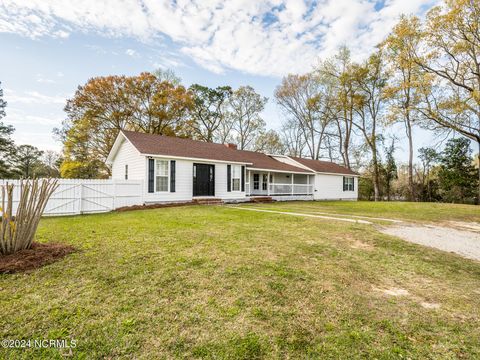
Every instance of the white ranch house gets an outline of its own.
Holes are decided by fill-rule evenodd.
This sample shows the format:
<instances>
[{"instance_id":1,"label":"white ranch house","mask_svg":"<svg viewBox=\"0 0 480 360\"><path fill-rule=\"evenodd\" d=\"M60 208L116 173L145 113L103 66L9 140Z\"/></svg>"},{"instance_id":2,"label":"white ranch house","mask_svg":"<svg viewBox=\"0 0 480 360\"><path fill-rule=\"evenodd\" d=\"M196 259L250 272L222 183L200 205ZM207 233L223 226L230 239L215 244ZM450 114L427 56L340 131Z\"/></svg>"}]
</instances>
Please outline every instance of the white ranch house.
<instances>
[{"instance_id":1,"label":"white ranch house","mask_svg":"<svg viewBox=\"0 0 480 360\"><path fill-rule=\"evenodd\" d=\"M278 155L269 155L257 152L237 150L235 145L209 143L187 139L125 131L121 131L118 136L107 159L107 163L112 167L112 180L142 180L144 185L143 194L144 203L186 202L201 198L213 198L228 202L248 201L253 197L270 197L275 200L356 200L358 195L358 174L342 166L329 162Z\"/></svg>"}]
</instances>

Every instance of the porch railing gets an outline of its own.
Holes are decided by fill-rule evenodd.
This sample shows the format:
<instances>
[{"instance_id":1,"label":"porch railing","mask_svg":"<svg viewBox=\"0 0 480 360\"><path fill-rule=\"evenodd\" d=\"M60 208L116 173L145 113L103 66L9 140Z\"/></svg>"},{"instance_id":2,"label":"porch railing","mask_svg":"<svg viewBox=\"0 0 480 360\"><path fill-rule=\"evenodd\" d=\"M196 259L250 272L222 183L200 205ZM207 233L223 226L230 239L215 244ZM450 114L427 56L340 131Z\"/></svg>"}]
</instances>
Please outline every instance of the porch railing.
<instances>
[{"instance_id":1,"label":"porch railing","mask_svg":"<svg viewBox=\"0 0 480 360\"><path fill-rule=\"evenodd\" d=\"M269 184L269 191L265 190L254 190L252 184L246 183L245 191L247 195L313 195L313 184L291 184L275 183Z\"/></svg>"},{"instance_id":2,"label":"porch railing","mask_svg":"<svg viewBox=\"0 0 480 360\"><path fill-rule=\"evenodd\" d=\"M270 195L309 195L313 194L313 184L279 184L275 183L270 185L269 189Z\"/></svg>"}]
</instances>

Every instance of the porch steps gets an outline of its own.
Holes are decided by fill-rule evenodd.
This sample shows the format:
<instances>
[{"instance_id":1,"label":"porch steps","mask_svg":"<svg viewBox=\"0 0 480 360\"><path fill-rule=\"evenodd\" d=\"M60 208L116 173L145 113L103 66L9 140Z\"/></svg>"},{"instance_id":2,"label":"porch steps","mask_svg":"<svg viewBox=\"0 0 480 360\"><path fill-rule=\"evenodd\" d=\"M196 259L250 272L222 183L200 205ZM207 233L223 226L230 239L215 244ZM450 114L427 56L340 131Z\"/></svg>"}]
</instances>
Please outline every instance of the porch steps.
<instances>
[{"instance_id":1,"label":"porch steps","mask_svg":"<svg viewBox=\"0 0 480 360\"><path fill-rule=\"evenodd\" d=\"M255 203L270 203L274 202L273 198L270 196L253 196L255 197L251 197L251 201Z\"/></svg>"},{"instance_id":2,"label":"porch steps","mask_svg":"<svg viewBox=\"0 0 480 360\"><path fill-rule=\"evenodd\" d=\"M191 201L195 204L202 205L220 205L224 203L222 199L216 198L196 198Z\"/></svg>"}]
</instances>

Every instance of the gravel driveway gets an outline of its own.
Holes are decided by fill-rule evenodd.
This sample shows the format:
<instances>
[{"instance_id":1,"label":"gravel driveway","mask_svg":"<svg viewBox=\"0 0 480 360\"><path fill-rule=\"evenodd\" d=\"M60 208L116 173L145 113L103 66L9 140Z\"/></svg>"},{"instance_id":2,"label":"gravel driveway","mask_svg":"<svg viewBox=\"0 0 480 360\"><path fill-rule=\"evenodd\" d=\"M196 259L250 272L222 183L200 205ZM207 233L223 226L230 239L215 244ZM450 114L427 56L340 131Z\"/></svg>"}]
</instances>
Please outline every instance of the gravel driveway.
<instances>
[{"instance_id":1,"label":"gravel driveway","mask_svg":"<svg viewBox=\"0 0 480 360\"><path fill-rule=\"evenodd\" d=\"M386 234L399 237L407 241L439 249L444 251L453 252L467 258L480 261L480 233L475 231L461 230L448 227L444 227L427 225L422 225L404 224L381 228L380 231Z\"/></svg>"}]
</instances>

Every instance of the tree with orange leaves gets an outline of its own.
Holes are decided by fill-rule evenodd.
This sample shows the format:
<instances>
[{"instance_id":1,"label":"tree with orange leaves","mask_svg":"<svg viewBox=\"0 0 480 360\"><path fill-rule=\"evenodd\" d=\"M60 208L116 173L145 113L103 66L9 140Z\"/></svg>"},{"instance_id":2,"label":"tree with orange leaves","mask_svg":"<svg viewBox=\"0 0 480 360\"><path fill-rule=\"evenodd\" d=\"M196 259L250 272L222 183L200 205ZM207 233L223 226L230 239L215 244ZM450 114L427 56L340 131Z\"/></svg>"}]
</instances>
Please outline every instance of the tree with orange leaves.
<instances>
[{"instance_id":1,"label":"tree with orange leaves","mask_svg":"<svg viewBox=\"0 0 480 360\"><path fill-rule=\"evenodd\" d=\"M62 176L80 178L105 177L109 175L109 169L104 163L119 131L123 129L127 129L149 133L176 136L188 136L185 128L187 111L193 106L193 100L191 94L181 85L162 79L151 73L145 72L137 76L111 76L92 78L84 86L79 86L73 98L68 100L65 109L68 118L63 123L61 129L56 129L56 133L60 136L64 145L64 161L61 167Z\"/></svg>"}]
</instances>

